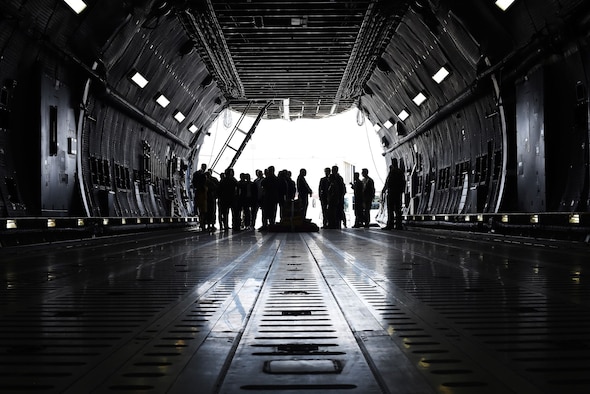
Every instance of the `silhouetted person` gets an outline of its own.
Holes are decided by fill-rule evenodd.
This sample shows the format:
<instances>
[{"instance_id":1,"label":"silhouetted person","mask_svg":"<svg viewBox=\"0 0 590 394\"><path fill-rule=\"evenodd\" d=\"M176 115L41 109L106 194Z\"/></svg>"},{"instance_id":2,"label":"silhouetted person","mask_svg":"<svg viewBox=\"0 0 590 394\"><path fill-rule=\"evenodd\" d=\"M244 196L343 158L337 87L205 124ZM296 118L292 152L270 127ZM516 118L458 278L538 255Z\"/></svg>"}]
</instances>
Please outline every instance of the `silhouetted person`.
<instances>
[{"instance_id":1,"label":"silhouetted person","mask_svg":"<svg viewBox=\"0 0 590 394\"><path fill-rule=\"evenodd\" d=\"M241 231L242 218L241 215L241 209L239 197L239 181L235 178L233 169L229 169L231 170L231 175L230 177L235 184L235 192L233 202L231 206L232 219L231 221L232 225L232 230L237 231Z\"/></svg>"},{"instance_id":2,"label":"silhouetted person","mask_svg":"<svg viewBox=\"0 0 590 394\"><path fill-rule=\"evenodd\" d=\"M318 191L322 212L323 221L322 226L324 228L328 227L328 198L330 182L330 178L331 168L324 168L325 176L320 179Z\"/></svg>"},{"instance_id":3,"label":"silhouetted person","mask_svg":"<svg viewBox=\"0 0 590 394\"><path fill-rule=\"evenodd\" d=\"M292 202L295 198L296 193L297 189L296 187L296 183L292 178L292 172L288 170L285 170L287 185L287 200L288 202Z\"/></svg>"},{"instance_id":4,"label":"silhouetted person","mask_svg":"<svg viewBox=\"0 0 590 394\"><path fill-rule=\"evenodd\" d=\"M358 172L354 172L353 178L353 182L351 182L351 186L353 190L353 208L355 216L355 220L353 228L359 228L364 225L363 212L363 208L364 204L363 199L363 184L361 180Z\"/></svg>"},{"instance_id":5,"label":"silhouetted person","mask_svg":"<svg viewBox=\"0 0 590 394\"><path fill-rule=\"evenodd\" d=\"M256 199L252 208L252 227L255 227L259 209L262 207L263 203L263 188L262 190L263 172L259 168L256 172L256 178L253 182L256 188Z\"/></svg>"},{"instance_id":6,"label":"silhouetted person","mask_svg":"<svg viewBox=\"0 0 590 394\"><path fill-rule=\"evenodd\" d=\"M269 166L266 173L266 177L262 180L263 196L263 225L261 230L265 230L270 225L275 224L277 207L280 201L279 180L275 174L275 170L274 166Z\"/></svg>"},{"instance_id":7,"label":"silhouetted person","mask_svg":"<svg viewBox=\"0 0 590 394\"><path fill-rule=\"evenodd\" d=\"M301 210L303 218L305 219L308 207L309 198L312 194L312 190L309 186L305 178L307 174L306 169L301 169L298 177L297 178L297 185L298 198L301 206Z\"/></svg>"},{"instance_id":8,"label":"silhouetted person","mask_svg":"<svg viewBox=\"0 0 590 394\"><path fill-rule=\"evenodd\" d=\"M246 173L240 173L238 183L237 204L238 214L240 218L240 229L244 225L245 227L245 214L246 216L245 207L246 204L245 199L245 185L246 179L245 181Z\"/></svg>"},{"instance_id":9,"label":"silhouetted person","mask_svg":"<svg viewBox=\"0 0 590 394\"><path fill-rule=\"evenodd\" d=\"M402 194L405 190L406 182L404 173L398 166L398 162L396 158L393 158L390 167L389 172L384 185L383 193L387 192L387 208L388 214L387 225L383 229L402 229Z\"/></svg>"},{"instance_id":10,"label":"silhouetted person","mask_svg":"<svg viewBox=\"0 0 590 394\"><path fill-rule=\"evenodd\" d=\"M257 191L256 186L250 179L250 174L245 173L241 175L241 179L238 186L239 192L239 197L240 209L242 214L244 227L247 229L251 229L253 226L252 220L253 214L253 208L255 204L257 197Z\"/></svg>"},{"instance_id":11,"label":"silhouetted person","mask_svg":"<svg viewBox=\"0 0 590 394\"><path fill-rule=\"evenodd\" d=\"M370 212L372 204L375 194L375 189L374 182L372 178L368 176L368 169L363 168L361 172L363 177L362 181L363 187L363 219L364 227L368 228L370 224Z\"/></svg>"},{"instance_id":12,"label":"silhouetted person","mask_svg":"<svg viewBox=\"0 0 590 394\"><path fill-rule=\"evenodd\" d=\"M202 230L205 230L206 226L207 204L207 183L206 170L207 166L206 164L202 164L200 169L193 173L191 182L194 192L194 209L195 215L198 215L199 221L199 225Z\"/></svg>"},{"instance_id":13,"label":"silhouetted person","mask_svg":"<svg viewBox=\"0 0 590 394\"><path fill-rule=\"evenodd\" d=\"M218 216L218 221L220 228L220 230L224 230L224 222L222 219L222 213L220 195L220 186L223 181L225 178L225 173L223 172L218 175L220 175L220 179L218 183L217 196L217 202L218 210L217 208Z\"/></svg>"},{"instance_id":14,"label":"silhouetted person","mask_svg":"<svg viewBox=\"0 0 590 394\"><path fill-rule=\"evenodd\" d=\"M342 178L338 172L338 166L333 166L331 170L328 194L328 228L336 229L340 229L343 222L345 226L344 207L344 196L346 192L346 187Z\"/></svg>"},{"instance_id":15,"label":"silhouetted person","mask_svg":"<svg viewBox=\"0 0 590 394\"><path fill-rule=\"evenodd\" d=\"M279 216L281 220L283 219L285 210L286 208L286 204L288 196L288 189L289 187L287 179L287 170L280 170L277 176L278 181L279 201Z\"/></svg>"},{"instance_id":16,"label":"silhouetted person","mask_svg":"<svg viewBox=\"0 0 590 394\"><path fill-rule=\"evenodd\" d=\"M234 176L234 171L231 167L225 170L225 175L220 182L218 192L218 202L220 213L220 227L226 231L229 229L229 211L232 210L232 228L236 228L235 224L236 220L235 216L238 214L237 222L239 223L239 214L236 209L237 205L237 192L238 182ZM238 225L238 231L239 229L239 224Z\"/></svg>"},{"instance_id":17,"label":"silhouetted person","mask_svg":"<svg viewBox=\"0 0 590 394\"><path fill-rule=\"evenodd\" d=\"M293 202L295 198L297 189L296 188L296 182L292 178L292 172L288 170L285 170L286 175L287 189L287 193L286 197L285 206L287 208L287 212L289 212L292 217L294 213L293 210Z\"/></svg>"},{"instance_id":18,"label":"silhouetted person","mask_svg":"<svg viewBox=\"0 0 590 394\"><path fill-rule=\"evenodd\" d=\"M217 195L219 184L219 180L213 176L211 168L207 172L207 229L210 231L215 231L216 209Z\"/></svg>"}]
</instances>

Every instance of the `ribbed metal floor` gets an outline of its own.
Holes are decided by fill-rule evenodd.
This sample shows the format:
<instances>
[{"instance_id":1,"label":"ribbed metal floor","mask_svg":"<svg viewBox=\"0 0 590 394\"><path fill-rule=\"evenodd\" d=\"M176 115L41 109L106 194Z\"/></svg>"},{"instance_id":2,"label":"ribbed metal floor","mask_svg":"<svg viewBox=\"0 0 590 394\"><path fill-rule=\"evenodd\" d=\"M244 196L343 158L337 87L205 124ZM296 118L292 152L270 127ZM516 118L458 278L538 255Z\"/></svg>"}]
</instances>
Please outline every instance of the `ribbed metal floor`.
<instances>
[{"instance_id":1,"label":"ribbed metal floor","mask_svg":"<svg viewBox=\"0 0 590 394\"><path fill-rule=\"evenodd\" d=\"M590 259L589 246L447 232L385 231L374 229L325 230L320 233L266 234L255 232L205 234L191 231L164 232L42 247L0 249L0 393L236 393L240 392L319 393L588 393L590 386L590 285L586 275Z\"/></svg>"}]
</instances>

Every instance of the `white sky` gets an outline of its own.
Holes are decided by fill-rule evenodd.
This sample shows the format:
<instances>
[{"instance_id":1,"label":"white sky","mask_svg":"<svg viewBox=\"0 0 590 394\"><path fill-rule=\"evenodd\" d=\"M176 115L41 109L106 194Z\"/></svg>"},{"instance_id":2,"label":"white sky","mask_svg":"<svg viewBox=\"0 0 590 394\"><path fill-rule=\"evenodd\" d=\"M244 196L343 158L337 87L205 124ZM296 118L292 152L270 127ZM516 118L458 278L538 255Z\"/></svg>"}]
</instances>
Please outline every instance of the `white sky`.
<instances>
[{"instance_id":1,"label":"white sky","mask_svg":"<svg viewBox=\"0 0 590 394\"><path fill-rule=\"evenodd\" d=\"M254 180L256 169L264 169L271 165L275 166L277 172L282 169L290 170L295 181L301 168L306 168L307 174L306 179L313 190L315 195L324 168L337 164L343 176L343 162L347 162L355 166L355 171L360 173L362 168L367 168L375 182L376 190L380 191L387 174L387 170L380 139L368 120L361 126L357 126L357 110L353 109L344 113L323 119L269 120L262 120L234 167L236 177L243 172L248 172ZM232 120L230 129L224 128L224 118L223 113L210 129L211 135L206 137L199 155L199 164L206 163L210 168L239 118L239 114L232 112ZM213 171L222 172L236 152L228 148L223 158ZM231 140L230 145L235 148L239 147L244 135L238 131ZM247 117L239 128L247 132L255 119Z\"/></svg>"}]
</instances>

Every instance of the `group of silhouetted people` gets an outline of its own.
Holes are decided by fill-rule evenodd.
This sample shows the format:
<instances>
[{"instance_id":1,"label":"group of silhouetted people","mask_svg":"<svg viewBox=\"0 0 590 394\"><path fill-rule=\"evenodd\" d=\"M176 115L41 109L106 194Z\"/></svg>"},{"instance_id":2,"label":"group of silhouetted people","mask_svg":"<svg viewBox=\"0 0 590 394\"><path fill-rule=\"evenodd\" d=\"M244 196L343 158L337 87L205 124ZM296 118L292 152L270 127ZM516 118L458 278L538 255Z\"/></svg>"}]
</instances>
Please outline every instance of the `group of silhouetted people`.
<instances>
[{"instance_id":1,"label":"group of silhouetted people","mask_svg":"<svg viewBox=\"0 0 590 394\"><path fill-rule=\"evenodd\" d=\"M320 179L319 188L319 196L321 204L323 219L323 224L322 228L329 229L338 229L346 225L345 206L344 206L346 190L346 186L337 166L332 166L332 168L324 168L325 176ZM375 188L373 179L368 174L368 169L364 168L362 172L363 179L361 179L358 173L354 173L354 179L351 185L353 189L355 218L354 228L364 227L368 228L370 223L370 210L375 194Z\"/></svg>"},{"instance_id":2,"label":"group of silhouetted people","mask_svg":"<svg viewBox=\"0 0 590 394\"><path fill-rule=\"evenodd\" d=\"M202 164L192 177L192 186L194 193L194 210L199 219L199 224L202 230L215 231L215 222L218 218L220 229L237 231L253 229L260 210L262 215L262 232L275 224L278 211L281 220L288 215L293 215L296 207L297 213L305 219L312 190L305 179L307 169L301 169L295 182L292 178L291 171L282 170L275 174L275 166L270 166L264 170L256 170L256 178L251 180L250 174L242 173L237 180L233 169L229 168L217 179L206 165ZM325 175L319 180L319 196L323 219L322 229L338 229L346 225L345 206L346 186L337 166L324 169ZM402 194L405 190L405 173L398 167L397 160L393 158L382 194L387 197L388 221L384 229L401 229L402 223L401 211L402 207ZM373 179L368 175L368 169L363 168L360 175L355 172L352 187L354 199L353 204L355 216L353 228L370 227L370 211L375 195L375 187ZM229 220L231 212L231 227Z\"/></svg>"},{"instance_id":3,"label":"group of silhouetted people","mask_svg":"<svg viewBox=\"0 0 590 394\"><path fill-rule=\"evenodd\" d=\"M346 187L343 178L338 172L338 166L335 165L330 168L324 168L325 176L320 179L319 188L319 197L321 205L323 220L323 224L322 228L327 229L337 229L341 228L341 224L346 220L344 210L344 197L346 193Z\"/></svg>"},{"instance_id":4,"label":"group of silhouetted people","mask_svg":"<svg viewBox=\"0 0 590 394\"><path fill-rule=\"evenodd\" d=\"M304 219L307 212L308 202L312 192L305 178L306 174L306 169L301 169L296 182L292 179L291 171L282 170L275 174L275 167L271 166L264 170L256 170L256 178L252 181L250 174L242 173L237 181L233 168L228 168L221 174L219 180L214 176L211 170L207 170L207 166L203 163L200 169L193 174L191 182L194 193L194 208L202 230L215 231L215 214L217 205L219 215L218 219L220 230L232 230L237 231L253 229L255 225L259 211L262 211L262 226L259 230L264 230L276 223L276 216L279 211L281 220L288 212L292 212L292 204L298 194L298 201L299 213ZM231 212L231 227L229 218Z\"/></svg>"},{"instance_id":5,"label":"group of silhouetted people","mask_svg":"<svg viewBox=\"0 0 590 394\"><path fill-rule=\"evenodd\" d=\"M353 181L351 184L353 191L353 206L355 217L355 222L352 228L358 228L363 227L368 228L370 224L370 211L375 195L375 188L373 179L368 176L368 169L364 168L361 172L363 178L361 180L359 173L355 172L353 176Z\"/></svg>"}]
</instances>

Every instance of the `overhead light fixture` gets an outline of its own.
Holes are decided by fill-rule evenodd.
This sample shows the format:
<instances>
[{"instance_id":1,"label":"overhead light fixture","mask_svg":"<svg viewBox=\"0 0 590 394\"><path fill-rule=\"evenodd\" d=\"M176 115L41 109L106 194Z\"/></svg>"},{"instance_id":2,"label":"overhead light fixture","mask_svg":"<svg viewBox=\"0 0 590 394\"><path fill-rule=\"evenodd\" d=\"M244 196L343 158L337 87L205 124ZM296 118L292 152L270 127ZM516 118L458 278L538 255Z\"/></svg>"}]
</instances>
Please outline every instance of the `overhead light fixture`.
<instances>
[{"instance_id":1,"label":"overhead light fixture","mask_svg":"<svg viewBox=\"0 0 590 394\"><path fill-rule=\"evenodd\" d=\"M413 102L418 106L420 106L425 100L426 102L426 96L421 92L420 92L413 98Z\"/></svg>"},{"instance_id":2,"label":"overhead light fixture","mask_svg":"<svg viewBox=\"0 0 590 394\"><path fill-rule=\"evenodd\" d=\"M401 121L405 121L410 115L404 108L398 115L398 116Z\"/></svg>"},{"instance_id":3,"label":"overhead light fixture","mask_svg":"<svg viewBox=\"0 0 590 394\"><path fill-rule=\"evenodd\" d=\"M144 88L148 83L149 82L143 75L136 71L134 71L131 76L131 80L141 88Z\"/></svg>"},{"instance_id":4,"label":"overhead light fixture","mask_svg":"<svg viewBox=\"0 0 590 394\"><path fill-rule=\"evenodd\" d=\"M393 124L390 120L386 120L388 121L384 122L383 126L388 129L390 129L393 125Z\"/></svg>"},{"instance_id":5,"label":"overhead light fixture","mask_svg":"<svg viewBox=\"0 0 590 394\"><path fill-rule=\"evenodd\" d=\"M188 128L189 131L194 134L195 133L198 131L198 127L192 123L191 123Z\"/></svg>"},{"instance_id":6,"label":"overhead light fixture","mask_svg":"<svg viewBox=\"0 0 590 394\"><path fill-rule=\"evenodd\" d=\"M175 119L180 123L186 118L185 116L182 112L178 111L176 111L176 113L174 115L174 119Z\"/></svg>"},{"instance_id":7,"label":"overhead light fixture","mask_svg":"<svg viewBox=\"0 0 590 394\"><path fill-rule=\"evenodd\" d=\"M161 93L158 93L157 98L156 96L156 101L162 108L166 108L170 103L170 100L165 96Z\"/></svg>"},{"instance_id":8,"label":"overhead light fixture","mask_svg":"<svg viewBox=\"0 0 590 394\"><path fill-rule=\"evenodd\" d=\"M569 223L572 224L580 224L580 215L578 214L570 214L569 219Z\"/></svg>"},{"instance_id":9,"label":"overhead light fixture","mask_svg":"<svg viewBox=\"0 0 590 394\"><path fill-rule=\"evenodd\" d=\"M84 1L80 0L64 0L64 1L72 10L78 14L80 14L87 6L87 5Z\"/></svg>"},{"instance_id":10,"label":"overhead light fixture","mask_svg":"<svg viewBox=\"0 0 590 394\"><path fill-rule=\"evenodd\" d=\"M373 127L375 132L378 132L381 128L381 124L380 126L377 122Z\"/></svg>"},{"instance_id":11,"label":"overhead light fixture","mask_svg":"<svg viewBox=\"0 0 590 394\"><path fill-rule=\"evenodd\" d=\"M512 4L515 0L497 0L495 3L502 11L506 11Z\"/></svg>"},{"instance_id":12,"label":"overhead light fixture","mask_svg":"<svg viewBox=\"0 0 590 394\"><path fill-rule=\"evenodd\" d=\"M450 75L450 73L443 65L432 77L432 79L439 84Z\"/></svg>"}]
</instances>

